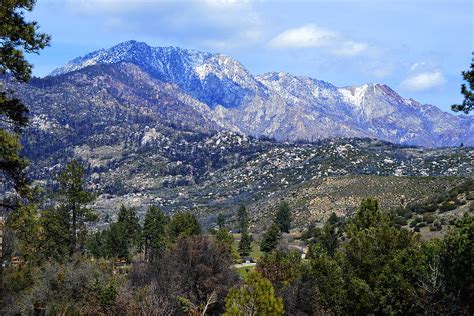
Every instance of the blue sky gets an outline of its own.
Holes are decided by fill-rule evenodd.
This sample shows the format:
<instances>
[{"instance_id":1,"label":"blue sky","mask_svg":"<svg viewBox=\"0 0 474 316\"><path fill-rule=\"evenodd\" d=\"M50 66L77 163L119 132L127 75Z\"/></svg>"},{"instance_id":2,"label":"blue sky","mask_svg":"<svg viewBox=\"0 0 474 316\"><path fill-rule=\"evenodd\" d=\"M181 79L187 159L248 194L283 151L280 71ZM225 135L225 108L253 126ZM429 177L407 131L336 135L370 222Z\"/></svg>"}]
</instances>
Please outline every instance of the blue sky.
<instances>
[{"instance_id":1,"label":"blue sky","mask_svg":"<svg viewBox=\"0 0 474 316\"><path fill-rule=\"evenodd\" d=\"M179 46L185 48L224 53L237 59L254 74L272 71L283 71L327 81L339 86L357 85L369 82L387 83L404 97L411 97L421 102L436 105L446 111L452 103L463 101L459 92L462 81L460 72L468 68L473 50L473 2L469 0L400 0L396 1L378 0L315 0L311 1L293 0L282 1L246 0L39 0L33 12L26 17L39 21L40 30L52 35L52 44L38 56L28 56L35 66L34 74L41 77L78 56L131 39L143 41L153 46Z\"/></svg>"}]
</instances>

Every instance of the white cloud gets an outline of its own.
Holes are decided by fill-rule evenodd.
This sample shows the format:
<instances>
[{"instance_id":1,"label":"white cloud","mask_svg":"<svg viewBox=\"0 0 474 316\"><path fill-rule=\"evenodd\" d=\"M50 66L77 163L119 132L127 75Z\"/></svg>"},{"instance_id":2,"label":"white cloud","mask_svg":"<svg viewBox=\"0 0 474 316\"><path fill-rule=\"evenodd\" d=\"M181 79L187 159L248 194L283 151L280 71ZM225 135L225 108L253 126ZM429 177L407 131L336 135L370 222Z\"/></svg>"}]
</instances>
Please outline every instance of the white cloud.
<instances>
[{"instance_id":1,"label":"white cloud","mask_svg":"<svg viewBox=\"0 0 474 316\"><path fill-rule=\"evenodd\" d=\"M419 74L412 75L407 78L401 83L401 87L407 90L414 91L424 91L439 87L443 85L446 81L441 71L435 69L434 71L418 73Z\"/></svg>"},{"instance_id":2,"label":"white cloud","mask_svg":"<svg viewBox=\"0 0 474 316\"><path fill-rule=\"evenodd\" d=\"M160 42L167 42L179 45L184 42L203 49L213 48L218 49L228 49L243 46L253 45L261 40L263 22L250 0L177 0L173 1L165 0L67 0L68 10L77 15L102 19L103 32L122 34L126 37L142 40L146 38L152 38Z\"/></svg>"},{"instance_id":3,"label":"white cloud","mask_svg":"<svg viewBox=\"0 0 474 316\"><path fill-rule=\"evenodd\" d=\"M312 24L308 24L303 26L289 29L279 34L271 40L268 45L272 48L281 49L285 49L316 48L320 48L325 50L331 54L341 56L352 56L361 54L369 49L369 45L366 43L354 41L346 38L338 32Z\"/></svg>"},{"instance_id":4,"label":"white cloud","mask_svg":"<svg viewBox=\"0 0 474 316\"><path fill-rule=\"evenodd\" d=\"M335 49L333 50L334 54L344 56L350 56L357 55L365 51L369 48L369 45L366 43L350 41L347 41Z\"/></svg>"},{"instance_id":5,"label":"white cloud","mask_svg":"<svg viewBox=\"0 0 474 316\"><path fill-rule=\"evenodd\" d=\"M269 45L274 48L298 48L321 47L330 45L337 37L337 33L327 29L316 26L312 24L310 24L297 28L293 28L283 32L278 35L270 41Z\"/></svg>"}]
</instances>

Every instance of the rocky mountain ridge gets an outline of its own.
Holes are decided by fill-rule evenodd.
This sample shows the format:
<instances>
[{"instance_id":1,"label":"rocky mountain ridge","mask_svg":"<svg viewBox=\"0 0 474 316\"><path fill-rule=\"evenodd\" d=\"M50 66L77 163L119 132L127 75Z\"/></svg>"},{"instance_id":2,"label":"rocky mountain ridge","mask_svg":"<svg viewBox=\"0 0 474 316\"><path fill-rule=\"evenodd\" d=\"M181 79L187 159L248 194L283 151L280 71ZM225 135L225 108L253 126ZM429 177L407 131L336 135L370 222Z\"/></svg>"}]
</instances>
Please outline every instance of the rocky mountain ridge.
<instances>
[{"instance_id":1,"label":"rocky mountain ridge","mask_svg":"<svg viewBox=\"0 0 474 316\"><path fill-rule=\"evenodd\" d=\"M184 94L208 107L210 115L219 126L248 135L273 137L279 140L311 140L336 137L366 137L382 139L397 143L430 147L469 145L474 145L474 119L470 116L454 116L430 105L423 105L411 99L404 99L388 86L381 84L368 84L356 87L345 87L339 88L320 80L283 73L270 73L254 76L237 61L225 55L194 51L173 47L152 47L136 41L128 41L115 46L107 50L101 50L75 59L63 67L52 72L51 76L57 77L92 66L121 63L126 62L134 65L153 79L174 85Z\"/></svg>"}]
</instances>

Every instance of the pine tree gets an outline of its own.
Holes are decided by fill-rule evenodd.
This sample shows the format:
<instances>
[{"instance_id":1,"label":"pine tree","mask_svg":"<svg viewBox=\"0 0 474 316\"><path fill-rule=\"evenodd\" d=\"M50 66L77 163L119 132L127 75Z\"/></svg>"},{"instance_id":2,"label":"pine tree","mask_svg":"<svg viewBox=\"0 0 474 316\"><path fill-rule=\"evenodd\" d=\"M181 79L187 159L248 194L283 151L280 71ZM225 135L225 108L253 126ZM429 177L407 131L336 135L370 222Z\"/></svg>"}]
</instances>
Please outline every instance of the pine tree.
<instances>
[{"instance_id":1,"label":"pine tree","mask_svg":"<svg viewBox=\"0 0 474 316\"><path fill-rule=\"evenodd\" d=\"M0 32L1 36L0 47L0 75L5 74L13 76L16 80L24 82L28 81L31 75L32 66L25 58L24 53L37 53L49 44L51 38L43 33L38 33L38 26L36 21L28 22L24 20L24 11L32 11L35 1L31 0L12 0L1 3L0 7ZM27 165L26 160L20 156L21 145L19 135L28 122L28 109L19 99L12 96L12 91L8 91L0 84L0 121L2 125L0 129L0 178L4 187L11 187L22 197L26 197L30 193L24 170ZM0 201L0 206L9 209L16 209L19 205L19 201L4 201Z\"/></svg>"},{"instance_id":2,"label":"pine tree","mask_svg":"<svg viewBox=\"0 0 474 316\"><path fill-rule=\"evenodd\" d=\"M167 226L169 223L169 217L164 214L157 206L150 206L145 215L144 225L143 230L143 235L145 251L145 255L148 260L152 261L163 251L166 246L168 242L167 230Z\"/></svg>"},{"instance_id":3,"label":"pine tree","mask_svg":"<svg viewBox=\"0 0 474 316\"><path fill-rule=\"evenodd\" d=\"M122 204L119 211L118 216L117 222L124 227L124 232L128 241L129 247L134 248L129 250L135 251L139 250L141 242L141 235L142 231L136 211L134 208L128 208Z\"/></svg>"},{"instance_id":4,"label":"pine tree","mask_svg":"<svg viewBox=\"0 0 474 316\"><path fill-rule=\"evenodd\" d=\"M241 233L246 232L248 229L248 215L247 210L244 204L241 204L239 208L237 213L239 229Z\"/></svg>"},{"instance_id":5,"label":"pine tree","mask_svg":"<svg viewBox=\"0 0 474 316\"><path fill-rule=\"evenodd\" d=\"M241 235L241 239L240 239L238 247L238 251L241 256L246 256L250 255L252 249L251 246L252 240L252 236L246 231L244 231Z\"/></svg>"},{"instance_id":6,"label":"pine tree","mask_svg":"<svg viewBox=\"0 0 474 316\"><path fill-rule=\"evenodd\" d=\"M278 208L278 210L276 214L275 222L279 228L281 232L285 232L288 233L290 228L291 228L291 211L287 202L283 202Z\"/></svg>"},{"instance_id":7,"label":"pine tree","mask_svg":"<svg viewBox=\"0 0 474 316\"><path fill-rule=\"evenodd\" d=\"M261 251L264 252L268 253L276 249L276 248L281 237L281 232L277 225L273 224L264 235L260 247Z\"/></svg>"},{"instance_id":8,"label":"pine tree","mask_svg":"<svg viewBox=\"0 0 474 316\"><path fill-rule=\"evenodd\" d=\"M59 189L57 193L57 199L59 203L56 209L68 222L70 241L70 254L73 255L77 253L78 249L78 233L85 230L85 223L93 221L97 219L97 216L93 210L86 206L95 200L95 196L91 193L85 190L84 175L84 170L82 165L76 160L72 160L60 174L57 179L59 183Z\"/></svg>"},{"instance_id":9,"label":"pine tree","mask_svg":"<svg viewBox=\"0 0 474 316\"><path fill-rule=\"evenodd\" d=\"M224 228L225 222L225 217L223 213L219 213L217 219L217 224L219 229Z\"/></svg>"},{"instance_id":10,"label":"pine tree","mask_svg":"<svg viewBox=\"0 0 474 316\"><path fill-rule=\"evenodd\" d=\"M468 87L464 82L461 86L461 93L464 97L463 104L456 104L451 106L453 111L458 112L463 112L467 114L474 109L474 91L473 93L474 87L474 59L472 59L471 65L469 70L462 72L463 80L467 81Z\"/></svg>"},{"instance_id":11,"label":"pine tree","mask_svg":"<svg viewBox=\"0 0 474 316\"><path fill-rule=\"evenodd\" d=\"M171 220L168 227L168 234L171 240L175 241L180 238L195 235L199 235L201 232L201 227L199 222L194 214L188 213L179 213L174 216Z\"/></svg>"},{"instance_id":12,"label":"pine tree","mask_svg":"<svg viewBox=\"0 0 474 316\"><path fill-rule=\"evenodd\" d=\"M127 228L123 222L113 222L107 230L105 234L105 252L107 257L112 258L120 259L130 261L131 259L130 246L131 248L131 240L127 234Z\"/></svg>"},{"instance_id":13,"label":"pine tree","mask_svg":"<svg viewBox=\"0 0 474 316\"><path fill-rule=\"evenodd\" d=\"M378 206L378 200L371 198L367 198L362 201L360 206L354 218L348 227L348 231L349 235L359 230L363 230L367 229L371 227L378 226L384 224L386 219L383 215Z\"/></svg>"},{"instance_id":14,"label":"pine tree","mask_svg":"<svg viewBox=\"0 0 474 316\"><path fill-rule=\"evenodd\" d=\"M230 248L232 245L233 239L233 235L230 233L224 228L220 228L215 232L214 237L217 242L226 246Z\"/></svg>"},{"instance_id":15,"label":"pine tree","mask_svg":"<svg viewBox=\"0 0 474 316\"><path fill-rule=\"evenodd\" d=\"M254 315L273 315L271 316L283 315L284 309L283 302L281 298L276 297L274 289L270 281L261 276L258 272L253 271L249 273L243 285L239 288L230 290L226 298L226 312L223 314L227 316Z\"/></svg>"}]
</instances>

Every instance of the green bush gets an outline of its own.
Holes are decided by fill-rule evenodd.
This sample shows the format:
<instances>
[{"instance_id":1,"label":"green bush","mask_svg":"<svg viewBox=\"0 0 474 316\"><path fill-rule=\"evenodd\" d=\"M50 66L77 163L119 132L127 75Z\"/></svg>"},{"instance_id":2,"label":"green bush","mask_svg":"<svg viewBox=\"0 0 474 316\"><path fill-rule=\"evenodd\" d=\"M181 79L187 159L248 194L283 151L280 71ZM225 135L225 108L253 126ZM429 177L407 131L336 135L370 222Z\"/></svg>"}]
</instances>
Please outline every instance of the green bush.
<instances>
[{"instance_id":1,"label":"green bush","mask_svg":"<svg viewBox=\"0 0 474 316\"><path fill-rule=\"evenodd\" d=\"M412 212L408 212L404 214L403 218L406 220L407 220L413 217L413 213Z\"/></svg>"},{"instance_id":2,"label":"green bush","mask_svg":"<svg viewBox=\"0 0 474 316\"><path fill-rule=\"evenodd\" d=\"M397 225L403 226L407 225L407 220L404 218L400 216L397 216L396 218L395 216L394 223Z\"/></svg>"},{"instance_id":3,"label":"green bush","mask_svg":"<svg viewBox=\"0 0 474 316\"><path fill-rule=\"evenodd\" d=\"M423 221L429 224L433 223L435 220L435 216L433 214L429 213L425 213L424 215L423 213Z\"/></svg>"},{"instance_id":4,"label":"green bush","mask_svg":"<svg viewBox=\"0 0 474 316\"><path fill-rule=\"evenodd\" d=\"M455 203L452 201L446 201L442 203L440 208L440 212L444 213L445 212L450 211L455 209L456 207Z\"/></svg>"}]
</instances>

